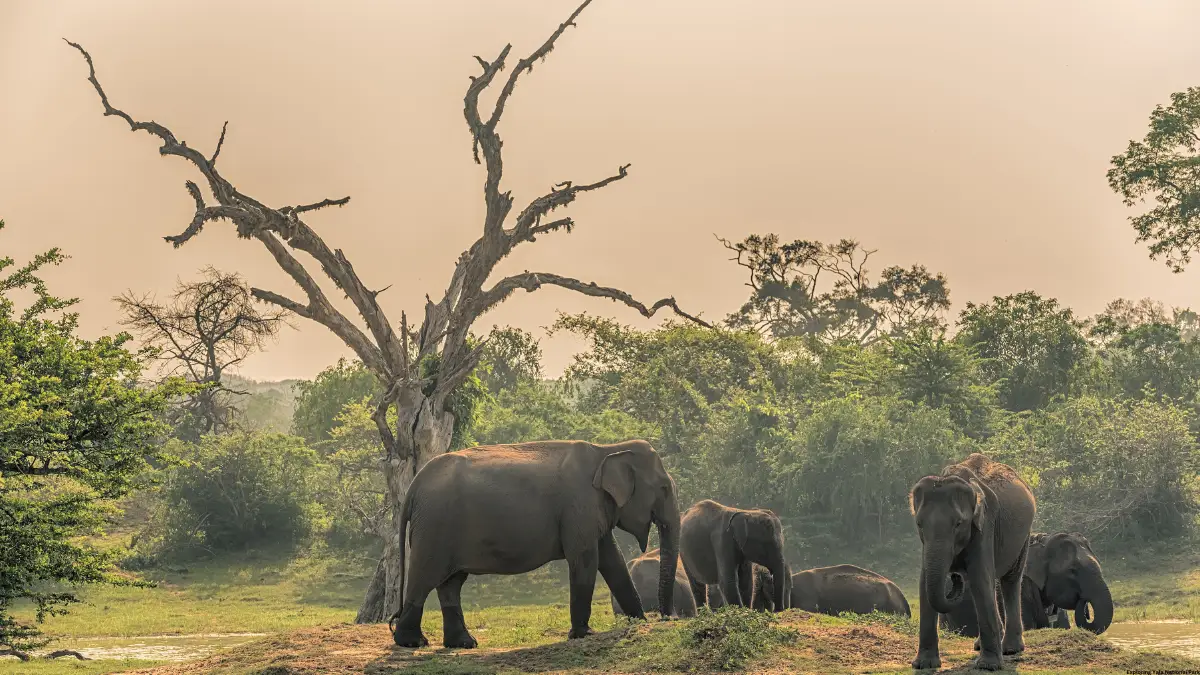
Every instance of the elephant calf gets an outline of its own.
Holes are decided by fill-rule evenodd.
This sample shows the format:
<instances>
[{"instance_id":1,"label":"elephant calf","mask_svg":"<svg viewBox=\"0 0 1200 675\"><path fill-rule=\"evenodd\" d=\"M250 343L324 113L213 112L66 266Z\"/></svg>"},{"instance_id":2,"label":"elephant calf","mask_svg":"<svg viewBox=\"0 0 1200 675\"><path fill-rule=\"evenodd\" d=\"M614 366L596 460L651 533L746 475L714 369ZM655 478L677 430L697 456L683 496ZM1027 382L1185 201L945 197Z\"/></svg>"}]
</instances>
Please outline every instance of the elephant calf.
<instances>
[{"instance_id":1,"label":"elephant calf","mask_svg":"<svg viewBox=\"0 0 1200 675\"><path fill-rule=\"evenodd\" d=\"M1076 625L1098 634L1103 633L1113 621L1114 605L1100 566L1085 536L1077 532L1056 534L1035 533L1030 536L1025 573L1022 582L1021 607L1023 629L1049 628L1053 617L1055 627L1070 628L1070 623L1065 608L1074 608ZM947 629L972 637L978 635L978 626L973 603L966 597L962 604L940 618ZM1088 606L1095 610L1092 619L1088 619Z\"/></svg>"},{"instance_id":2,"label":"elephant calf","mask_svg":"<svg viewBox=\"0 0 1200 675\"><path fill-rule=\"evenodd\" d=\"M628 566L631 577L641 599L642 608L644 612L657 611L657 586L660 570L659 549L654 549L630 561ZM674 587L674 608L677 616L684 618L695 617L698 612L690 583L683 568L677 565ZM612 594L612 606L614 615L624 615L616 596Z\"/></svg>"},{"instance_id":3,"label":"elephant calf","mask_svg":"<svg viewBox=\"0 0 1200 675\"><path fill-rule=\"evenodd\" d=\"M776 611L774 600L775 595L773 575L764 567L758 564L752 564L753 586L751 593L750 608L760 611ZM706 586L708 606L712 609L717 609L727 604L718 584ZM785 574L790 572L785 561Z\"/></svg>"},{"instance_id":4,"label":"elephant calf","mask_svg":"<svg viewBox=\"0 0 1200 675\"><path fill-rule=\"evenodd\" d=\"M405 648L428 645L420 627L427 594L436 588L442 612L445 647L472 648L478 644L466 628L459 593L469 574L518 574L532 571L554 560L566 559L570 570L570 640L591 634L589 623L597 572L602 576L626 615L645 619L642 603L613 536L614 526L632 534L645 552L652 523L658 526L662 555L657 592L661 615L673 614L680 523L675 484L654 449L643 440L603 446L579 441L547 441L471 448L434 457L415 475L402 506L399 530L401 546L400 609L392 620L394 643ZM403 544L409 533L411 565L406 567Z\"/></svg>"},{"instance_id":5,"label":"elephant calf","mask_svg":"<svg viewBox=\"0 0 1200 675\"><path fill-rule=\"evenodd\" d=\"M851 564L843 564L806 570L793 574L791 607L810 612L837 615L843 612L866 614L876 611L907 616L911 616L909 604L899 587L890 580L872 571Z\"/></svg>"},{"instance_id":6,"label":"elephant calf","mask_svg":"<svg viewBox=\"0 0 1200 675\"><path fill-rule=\"evenodd\" d=\"M752 565L756 563L768 569L775 579L784 581L774 585L773 602L775 607L785 609L790 599L789 593L790 578L783 552L784 542L781 521L772 511L764 509L745 510L726 506L712 500L703 500L692 506L681 518L680 549L683 565L690 580L697 605L708 604L707 585L719 585L725 603L750 607L754 588Z\"/></svg>"}]
</instances>

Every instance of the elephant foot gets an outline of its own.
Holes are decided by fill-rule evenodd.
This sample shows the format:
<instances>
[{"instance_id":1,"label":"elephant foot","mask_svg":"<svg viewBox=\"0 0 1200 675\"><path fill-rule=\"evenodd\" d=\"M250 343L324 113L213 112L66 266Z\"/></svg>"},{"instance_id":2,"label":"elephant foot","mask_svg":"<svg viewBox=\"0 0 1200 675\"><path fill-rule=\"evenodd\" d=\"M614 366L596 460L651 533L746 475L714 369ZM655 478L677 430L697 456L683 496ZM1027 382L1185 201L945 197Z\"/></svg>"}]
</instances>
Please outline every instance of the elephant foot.
<instances>
[{"instance_id":1,"label":"elephant foot","mask_svg":"<svg viewBox=\"0 0 1200 675\"><path fill-rule=\"evenodd\" d=\"M429 646L429 641L421 631L414 631L397 630L394 634L394 641L397 646L408 648L419 648Z\"/></svg>"},{"instance_id":2,"label":"elephant foot","mask_svg":"<svg viewBox=\"0 0 1200 675\"><path fill-rule=\"evenodd\" d=\"M478 646L477 640L467 631L461 631L453 634L444 636L443 644L445 648L452 649L472 649Z\"/></svg>"},{"instance_id":3,"label":"elephant foot","mask_svg":"<svg viewBox=\"0 0 1200 675\"><path fill-rule=\"evenodd\" d=\"M1008 656L1017 655L1023 653L1025 650L1025 646L1023 639L1009 643L1003 644L1002 651L1003 655Z\"/></svg>"},{"instance_id":4,"label":"elephant foot","mask_svg":"<svg viewBox=\"0 0 1200 675\"><path fill-rule=\"evenodd\" d=\"M912 666L914 670L935 670L941 667L940 655L936 652L919 652L917 656L912 662Z\"/></svg>"},{"instance_id":5,"label":"elephant foot","mask_svg":"<svg viewBox=\"0 0 1200 675\"><path fill-rule=\"evenodd\" d=\"M594 631L587 626L585 626L580 628L572 627L568 634L568 639L580 639L594 634Z\"/></svg>"},{"instance_id":6,"label":"elephant foot","mask_svg":"<svg viewBox=\"0 0 1200 675\"><path fill-rule=\"evenodd\" d=\"M1003 660L1001 656L997 654L989 654L981 653L974 663L973 667L978 670L991 671L995 671L1003 669Z\"/></svg>"}]
</instances>

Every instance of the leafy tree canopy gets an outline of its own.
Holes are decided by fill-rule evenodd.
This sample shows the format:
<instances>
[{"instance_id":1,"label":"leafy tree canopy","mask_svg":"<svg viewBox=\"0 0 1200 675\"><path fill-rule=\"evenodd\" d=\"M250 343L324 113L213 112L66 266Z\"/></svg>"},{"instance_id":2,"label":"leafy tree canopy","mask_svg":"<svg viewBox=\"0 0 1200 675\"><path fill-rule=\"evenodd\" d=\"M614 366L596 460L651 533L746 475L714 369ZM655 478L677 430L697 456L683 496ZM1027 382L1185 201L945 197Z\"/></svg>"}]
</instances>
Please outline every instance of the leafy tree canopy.
<instances>
[{"instance_id":1,"label":"leafy tree canopy","mask_svg":"<svg viewBox=\"0 0 1200 675\"><path fill-rule=\"evenodd\" d=\"M11 257L0 259L0 410L0 646L25 650L40 645L36 626L12 617L14 602L32 601L39 621L50 614L61 613L77 596L60 585L118 581L109 573L112 557L76 541L78 536L101 528L112 499L128 493L151 459L160 458L159 439L169 429L161 420L170 397L187 394L187 386L176 379L152 388L138 386L143 360L125 348L130 336L124 333L89 341L76 336L78 314L66 311L76 300L54 297L37 274L43 268L61 263L66 257L55 248L17 269ZM19 312L14 295L32 296L32 303Z\"/></svg>"}]
</instances>

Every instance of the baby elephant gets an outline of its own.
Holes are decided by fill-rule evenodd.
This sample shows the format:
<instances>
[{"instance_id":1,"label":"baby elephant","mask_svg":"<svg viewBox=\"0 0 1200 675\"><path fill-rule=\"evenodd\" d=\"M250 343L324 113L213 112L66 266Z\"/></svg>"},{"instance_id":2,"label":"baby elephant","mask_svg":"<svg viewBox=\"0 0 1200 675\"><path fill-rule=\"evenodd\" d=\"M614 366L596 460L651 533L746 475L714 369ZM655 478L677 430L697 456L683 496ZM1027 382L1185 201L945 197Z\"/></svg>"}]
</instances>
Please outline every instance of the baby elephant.
<instances>
[{"instance_id":1,"label":"baby elephant","mask_svg":"<svg viewBox=\"0 0 1200 675\"><path fill-rule=\"evenodd\" d=\"M906 616L911 616L909 604L900 589L889 579L869 570L851 564L843 564L827 567L815 568L798 572L792 576L792 607L810 612L837 615L843 612L866 614L876 611Z\"/></svg>"},{"instance_id":2,"label":"baby elephant","mask_svg":"<svg viewBox=\"0 0 1200 675\"><path fill-rule=\"evenodd\" d=\"M641 599L643 612L659 611L657 599L657 588L660 564L659 549L654 549L630 561L628 565L630 575ZM684 618L695 617L697 612L695 601L688 578L682 566L677 566L674 587L674 605L675 615ZM611 598L614 615L624 615L616 596L612 594Z\"/></svg>"},{"instance_id":3,"label":"baby elephant","mask_svg":"<svg viewBox=\"0 0 1200 675\"><path fill-rule=\"evenodd\" d=\"M765 567L753 563L753 586L750 605L753 610L770 612L781 611L776 608L774 601L775 596L774 577ZM707 590L707 601L710 608L715 610L727 604L718 585L708 585ZM785 573L790 577L790 569L785 561ZM785 591L785 601L790 601L790 593Z\"/></svg>"}]
</instances>

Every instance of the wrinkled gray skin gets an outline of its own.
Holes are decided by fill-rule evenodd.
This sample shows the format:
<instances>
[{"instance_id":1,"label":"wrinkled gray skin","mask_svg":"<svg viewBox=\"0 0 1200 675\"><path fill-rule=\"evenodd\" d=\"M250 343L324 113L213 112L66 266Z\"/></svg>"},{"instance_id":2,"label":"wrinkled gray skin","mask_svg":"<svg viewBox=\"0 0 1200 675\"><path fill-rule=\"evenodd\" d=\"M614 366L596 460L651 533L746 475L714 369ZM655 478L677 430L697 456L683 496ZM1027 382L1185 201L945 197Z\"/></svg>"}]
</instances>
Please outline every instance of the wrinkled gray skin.
<instances>
[{"instance_id":1,"label":"wrinkled gray skin","mask_svg":"<svg viewBox=\"0 0 1200 675\"><path fill-rule=\"evenodd\" d=\"M664 559L658 583L658 605L664 618L673 614L680 523L675 484L652 447L644 441L636 440L610 445L597 445L579 441L553 441L478 447L436 456L416 474L402 507L399 535L403 543L411 523L409 565L401 579L402 601L393 629L394 642L401 647L422 647L429 643L421 631L422 608L429 593L436 588L443 616L444 646L470 649L478 645L465 626L459 593L469 574L518 574L531 571L551 561L565 559L569 566L571 627L570 640L588 635L593 592L598 571L628 616L645 618L640 598L612 534L614 526L632 534L645 552L651 524L657 525Z\"/></svg>"},{"instance_id":2,"label":"wrinkled gray skin","mask_svg":"<svg viewBox=\"0 0 1200 675\"><path fill-rule=\"evenodd\" d=\"M869 614L873 611L911 616L911 611L906 598L897 586L890 580L876 573L854 565L844 564L805 570L794 574L792 578L792 607L810 612L837 615L843 612Z\"/></svg>"},{"instance_id":3,"label":"wrinkled gray skin","mask_svg":"<svg viewBox=\"0 0 1200 675\"><path fill-rule=\"evenodd\" d=\"M911 665L917 670L939 668L938 614L953 612L963 599L965 587L974 602L980 633L980 653L973 666L980 670L1001 670L1004 656L1024 652L1020 596L1036 502L1030 490L1011 468L975 452L960 463L945 467L940 476L926 476L916 483L909 497L922 545L922 564L920 576L920 628L918 652ZM998 583L1005 615L1001 618L996 590ZM949 594L946 588L947 578L951 582Z\"/></svg>"},{"instance_id":4,"label":"wrinkled gray skin","mask_svg":"<svg viewBox=\"0 0 1200 675\"><path fill-rule=\"evenodd\" d=\"M788 579L787 567L783 552L784 542L781 521L772 511L764 509L744 510L726 506L712 500L703 500L694 505L683 515L681 527L680 552L698 607L708 603L707 585L718 585L726 604L750 607L754 589L752 564L756 563L765 567L778 579ZM786 584L775 584L773 601L775 607L787 607Z\"/></svg>"},{"instance_id":5,"label":"wrinkled gray skin","mask_svg":"<svg viewBox=\"0 0 1200 675\"><path fill-rule=\"evenodd\" d=\"M630 561L628 566L631 577L641 599L641 606L644 612L657 611L657 587L660 564L659 549L654 549ZM696 617L697 609L690 583L682 566L677 566L674 585L674 602L675 616L686 618ZM614 615L624 615L615 593L611 598Z\"/></svg>"},{"instance_id":6,"label":"wrinkled gray skin","mask_svg":"<svg viewBox=\"0 0 1200 675\"><path fill-rule=\"evenodd\" d=\"M1068 533L1062 532L1053 534L1037 533L1031 535L1025 575L1023 579L1021 601L1023 625L1026 630L1054 627L1068 629L1071 625L1065 607L1075 609L1077 626L1099 634L1107 630L1112 621L1114 606L1108 586L1104 580L1101 567L1084 535L1076 532ZM968 597L956 610L942 617L942 626L969 636L977 636L979 631ZM1092 620L1088 620L1088 605L1092 608Z\"/></svg>"}]
</instances>

